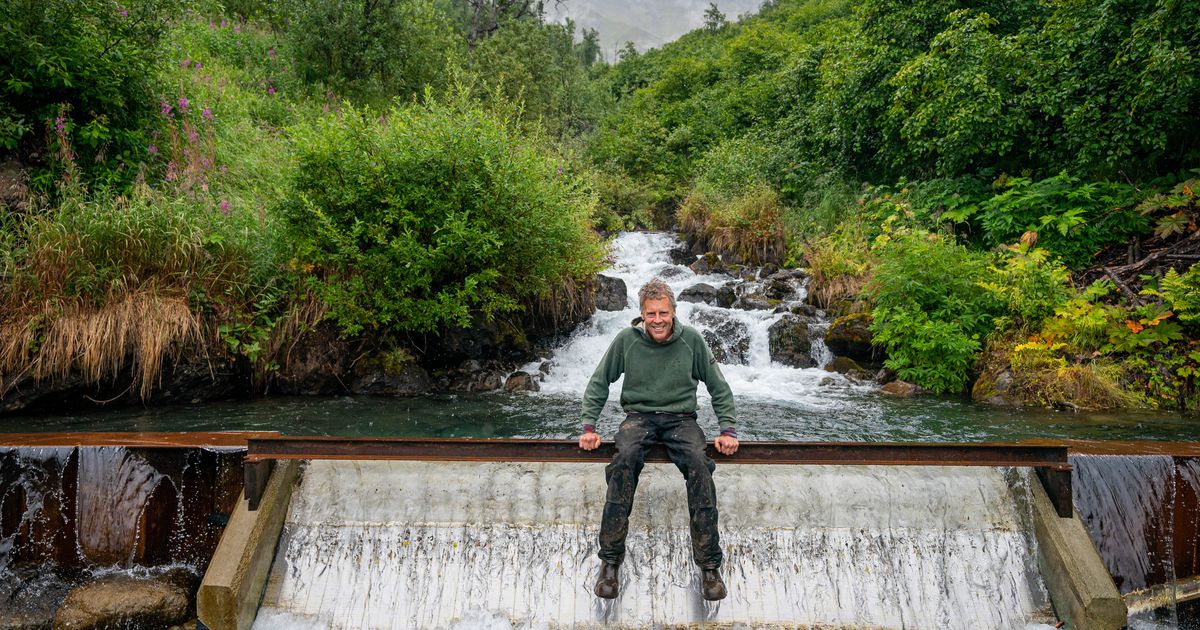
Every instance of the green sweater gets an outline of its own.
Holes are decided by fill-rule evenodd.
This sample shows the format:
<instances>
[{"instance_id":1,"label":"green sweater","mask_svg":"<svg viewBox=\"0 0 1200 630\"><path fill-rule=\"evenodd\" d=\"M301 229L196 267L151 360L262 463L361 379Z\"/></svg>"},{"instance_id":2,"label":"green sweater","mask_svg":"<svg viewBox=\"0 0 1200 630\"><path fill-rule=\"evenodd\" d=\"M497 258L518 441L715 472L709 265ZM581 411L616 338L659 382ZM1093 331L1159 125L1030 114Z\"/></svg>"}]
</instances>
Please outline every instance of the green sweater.
<instances>
[{"instance_id":1,"label":"green sweater","mask_svg":"<svg viewBox=\"0 0 1200 630\"><path fill-rule=\"evenodd\" d=\"M584 393L582 415L584 424L595 424L608 397L609 385L625 374L620 403L625 412L649 412L660 411L680 413L696 412L697 408L697 384L703 380L711 396L712 404L722 429L736 424L735 408L732 393L709 347L698 331L675 320L671 338L661 344L649 339L638 317L632 325L617 334L591 378Z\"/></svg>"}]
</instances>

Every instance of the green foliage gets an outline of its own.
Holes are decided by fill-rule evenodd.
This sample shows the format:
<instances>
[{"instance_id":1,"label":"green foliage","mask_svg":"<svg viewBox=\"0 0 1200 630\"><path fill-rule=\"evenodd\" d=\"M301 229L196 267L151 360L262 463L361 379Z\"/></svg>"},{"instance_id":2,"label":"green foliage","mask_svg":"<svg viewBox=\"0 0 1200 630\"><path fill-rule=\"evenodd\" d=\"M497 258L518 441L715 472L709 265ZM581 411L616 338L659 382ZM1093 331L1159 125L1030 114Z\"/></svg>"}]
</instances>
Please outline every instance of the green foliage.
<instances>
[{"instance_id":1,"label":"green foliage","mask_svg":"<svg viewBox=\"0 0 1200 630\"><path fill-rule=\"evenodd\" d=\"M180 12L179 0L149 0L125 4L106 0L1 0L0 5L0 148L36 162L36 167L50 166L39 161L58 150L54 145L61 136L76 150L84 178L102 185L125 186L131 182L145 153L147 129L154 126L158 105L154 72L159 40L166 31L168 20ZM32 179L43 192L53 191L52 181L58 173L42 170ZM42 145L42 131L49 141Z\"/></svg>"},{"instance_id":2,"label":"green foliage","mask_svg":"<svg viewBox=\"0 0 1200 630\"><path fill-rule=\"evenodd\" d=\"M1137 210L1144 215L1158 215L1154 230L1155 236L1162 238L1195 231L1197 218L1200 213L1200 199L1197 194L1197 189L1200 185L1200 178L1192 178L1178 183L1167 192L1151 195L1137 205ZM1200 171L1194 168L1192 172Z\"/></svg>"},{"instance_id":3,"label":"green foliage","mask_svg":"<svg viewBox=\"0 0 1200 630\"><path fill-rule=\"evenodd\" d=\"M447 85L447 67L459 63L465 56L465 41L456 33L453 19L433 0L296 0L289 9L286 32L296 55L297 69L305 80L324 83L352 92L389 98L397 95L407 99L420 94L426 85L437 87Z\"/></svg>"},{"instance_id":4,"label":"green foliage","mask_svg":"<svg viewBox=\"0 0 1200 630\"><path fill-rule=\"evenodd\" d=\"M981 341L991 330L992 319L1000 308L993 295L981 285L988 273L986 257L968 251L944 236L922 232L901 233L882 237L879 249L880 261L867 288L875 304L871 329L888 353L887 365L902 377L938 393L963 391L975 353L980 349Z\"/></svg>"},{"instance_id":5,"label":"green foliage","mask_svg":"<svg viewBox=\"0 0 1200 630\"><path fill-rule=\"evenodd\" d=\"M1154 295L1162 298L1170 309L1178 318L1181 322L1194 328L1200 325L1200 268L1193 264L1185 273L1180 274L1173 268L1168 270L1161 280L1158 289L1149 288L1142 290L1143 294Z\"/></svg>"},{"instance_id":6,"label":"green foliage","mask_svg":"<svg viewBox=\"0 0 1200 630\"><path fill-rule=\"evenodd\" d=\"M726 199L718 198L711 203L701 195L690 195L680 206L676 214L680 229L685 235L695 236L714 252L736 256L750 264L783 263L787 254L782 222L783 208L778 195L773 189L761 183L753 185L737 196Z\"/></svg>"},{"instance_id":7,"label":"green foliage","mask_svg":"<svg viewBox=\"0 0 1200 630\"><path fill-rule=\"evenodd\" d=\"M852 220L841 224L830 232L803 244L802 253L804 263L810 278L808 289L809 294L821 308L842 312L850 309L852 303L858 299L877 261L861 221Z\"/></svg>"},{"instance_id":8,"label":"green foliage","mask_svg":"<svg viewBox=\"0 0 1200 630\"><path fill-rule=\"evenodd\" d=\"M1086 183L1064 172L1052 177L1037 181L1022 177L1003 178L997 183L1002 192L980 204L979 217L988 244L1011 244L1026 231L1037 232L1039 244L1057 255L1071 268L1085 268L1104 247L1144 233L1147 229L1147 220L1132 209L1136 193L1132 186L1100 181Z\"/></svg>"},{"instance_id":9,"label":"green foliage","mask_svg":"<svg viewBox=\"0 0 1200 630\"><path fill-rule=\"evenodd\" d=\"M12 262L12 279L0 302L15 311L23 305L55 300L98 305L150 285L180 287L207 296L204 300L224 303L236 309L263 289L251 281L263 267L273 277L278 264L275 238L270 237L272 226L244 213L223 213L183 196L165 195L140 187L127 197L92 196L79 189L61 191L59 205L47 211L13 216L9 227L20 237L7 240L5 257Z\"/></svg>"},{"instance_id":10,"label":"green foliage","mask_svg":"<svg viewBox=\"0 0 1200 630\"><path fill-rule=\"evenodd\" d=\"M1032 248L1027 244L1023 243L1004 250L997 264L990 268L990 278L980 284L995 296L1005 309L1005 321L996 320L996 326L999 331L1010 326L1015 329L1037 330L1044 319L1054 314L1070 298L1069 274L1063 265L1051 259L1047 250L1040 248Z\"/></svg>"},{"instance_id":11,"label":"green foliage","mask_svg":"<svg viewBox=\"0 0 1200 630\"><path fill-rule=\"evenodd\" d=\"M280 205L298 247L297 267L313 269L308 281L329 306L331 314L349 334L368 328L398 331L429 331L445 324L466 325L475 310L489 316L519 309L527 301L543 298L564 284L581 280L599 268L603 250L586 222L595 203L586 181L573 172L570 165L546 151L534 136L522 136L515 130L514 121L480 109L459 90L446 103L428 99L424 105L396 106L382 112L353 108L298 127L294 133L299 164L294 182L295 192Z\"/></svg>"}]
</instances>

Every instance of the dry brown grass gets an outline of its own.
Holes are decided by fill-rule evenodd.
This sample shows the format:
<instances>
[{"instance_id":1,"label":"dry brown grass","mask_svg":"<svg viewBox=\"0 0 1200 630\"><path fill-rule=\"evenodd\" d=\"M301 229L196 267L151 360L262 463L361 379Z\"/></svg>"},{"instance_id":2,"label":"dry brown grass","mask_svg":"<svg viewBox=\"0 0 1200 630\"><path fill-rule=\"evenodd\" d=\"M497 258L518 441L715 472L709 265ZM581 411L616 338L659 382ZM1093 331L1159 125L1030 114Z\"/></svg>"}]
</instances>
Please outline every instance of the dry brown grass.
<instances>
[{"instance_id":1,"label":"dry brown grass","mask_svg":"<svg viewBox=\"0 0 1200 630\"><path fill-rule=\"evenodd\" d=\"M185 296L144 290L111 300L99 307L79 304L67 305L52 300L31 308L0 323L0 395L28 376L38 381L64 379L77 371L88 383L99 383L106 378L115 378L127 364L133 368L132 386L137 386L141 397L146 400L159 380L166 362L177 358L183 349L206 345L201 322L189 306Z\"/></svg>"},{"instance_id":2,"label":"dry brown grass","mask_svg":"<svg viewBox=\"0 0 1200 630\"><path fill-rule=\"evenodd\" d=\"M688 196L677 209L676 216L679 228L684 235L694 235L707 244L709 249L720 254L735 254L748 264L783 263L787 253L787 245L782 219L783 206L778 194L771 188L763 186L750 189L744 194L725 203L711 205L695 193Z\"/></svg>"},{"instance_id":3,"label":"dry brown grass","mask_svg":"<svg viewBox=\"0 0 1200 630\"><path fill-rule=\"evenodd\" d=\"M328 314L328 306L319 298L309 291L303 298L293 301L285 315L278 320L271 332L266 348L259 360L262 365L256 366L256 373L262 375L266 373L265 366L271 363L286 368L291 365L291 353L305 333L314 329Z\"/></svg>"}]
</instances>

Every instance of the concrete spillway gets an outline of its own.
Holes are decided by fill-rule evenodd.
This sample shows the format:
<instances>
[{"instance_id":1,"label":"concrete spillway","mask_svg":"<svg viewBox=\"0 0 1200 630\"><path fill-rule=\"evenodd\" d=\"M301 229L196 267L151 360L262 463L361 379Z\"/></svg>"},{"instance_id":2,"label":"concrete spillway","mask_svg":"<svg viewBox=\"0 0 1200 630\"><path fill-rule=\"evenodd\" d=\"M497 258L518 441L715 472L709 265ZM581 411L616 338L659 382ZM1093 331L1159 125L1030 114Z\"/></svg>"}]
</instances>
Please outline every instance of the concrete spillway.
<instances>
[{"instance_id":1,"label":"concrete spillway","mask_svg":"<svg viewBox=\"0 0 1200 630\"><path fill-rule=\"evenodd\" d=\"M602 468L594 464L311 461L293 498L255 627L388 628L516 625L538 627L601 625L632 627L686 625L704 621L719 625L902 628L1021 628L1049 617L1047 598L1037 570L1027 506L1029 487L1022 475L985 468L766 466L722 466L716 471L729 598L715 605L699 598L697 571L691 561L682 478L671 465L649 464L643 474L633 515L621 598L607 603L590 593L598 567L595 539L605 491Z\"/></svg>"}]
</instances>

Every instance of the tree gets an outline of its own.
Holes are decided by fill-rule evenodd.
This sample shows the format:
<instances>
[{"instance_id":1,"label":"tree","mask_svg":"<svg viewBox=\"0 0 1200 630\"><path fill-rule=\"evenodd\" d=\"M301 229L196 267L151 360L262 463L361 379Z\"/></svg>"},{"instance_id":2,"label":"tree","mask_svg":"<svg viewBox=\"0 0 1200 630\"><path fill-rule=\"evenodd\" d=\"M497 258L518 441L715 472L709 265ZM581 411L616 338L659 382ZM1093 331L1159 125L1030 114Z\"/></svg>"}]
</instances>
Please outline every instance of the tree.
<instances>
[{"instance_id":1,"label":"tree","mask_svg":"<svg viewBox=\"0 0 1200 630\"><path fill-rule=\"evenodd\" d=\"M595 28L590 29L584 29L582 41L580 43L577 50L581 62L585 68L589 68L599 60L601 55L601 49L598 32Z\"/></svg>"},{"instance_id":2,"label":"tree","mask_svg":"<svg viewBox=\"0 0 1200 630\"><path fill-rule=\"evenodd\" d=\"M712 32L720 30L727 25L726 15L720 11L715 2L710 2L709 6L704 13L704 26L705 30Z\"/></svg>"}]
</instances>

